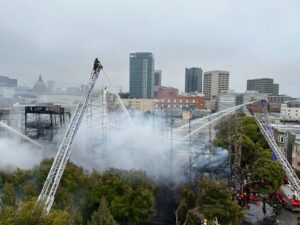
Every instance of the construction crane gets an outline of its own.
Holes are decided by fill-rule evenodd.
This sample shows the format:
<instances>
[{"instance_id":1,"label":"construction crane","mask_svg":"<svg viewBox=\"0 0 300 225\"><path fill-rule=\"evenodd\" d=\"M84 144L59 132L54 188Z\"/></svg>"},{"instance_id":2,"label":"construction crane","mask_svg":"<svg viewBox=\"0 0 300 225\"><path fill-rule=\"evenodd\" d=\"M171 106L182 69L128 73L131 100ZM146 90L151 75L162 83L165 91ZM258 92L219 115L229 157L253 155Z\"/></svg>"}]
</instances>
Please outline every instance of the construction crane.
<instances>
[{"instance_id":1,"label":"construction crane","mask_svg":"<svg viewBox=\"0 0 300 225\"><path fill-rule=\"evenodd\" d=\"M103 67L98 59L96 57L94 64L93 70L90 77L88 84L84 91L81 99L74 113L69 126L64 137L60 146L57 153L42 190L37 200L37 204L42 204L46 212L49 213L53 204L56 192L62 176L68 160L71 152L71 146L75 136L79 128L85 111L87 106L87 103L90 97L91 92L92 92L99 74Z\"/></svg>"},{"instance_id":2,"label":"construction crane","mask_svg":"<svg viewBox=\"0 0 300 225\"><path fill-rule=\"evenodd\" d=\"M289 180L289 182L292 186L295 192L297 192L298 196L300 196L300 181L298 177L292 167L289 163L285 156L278 145L277 144L274 138L273 132L268 120L265 119L261 116L262 114L258 112L257 111L253 106L253 104L247 104L246 106L251 115L253 115L254 118L259 128L265 139L268 143L272 151L276 158L276 159L281 166L285 172ZM268 117L267 111L267 104L265 100L262 100L258 105L262 108L263 116Z\"/></svg>"}]
</instances>

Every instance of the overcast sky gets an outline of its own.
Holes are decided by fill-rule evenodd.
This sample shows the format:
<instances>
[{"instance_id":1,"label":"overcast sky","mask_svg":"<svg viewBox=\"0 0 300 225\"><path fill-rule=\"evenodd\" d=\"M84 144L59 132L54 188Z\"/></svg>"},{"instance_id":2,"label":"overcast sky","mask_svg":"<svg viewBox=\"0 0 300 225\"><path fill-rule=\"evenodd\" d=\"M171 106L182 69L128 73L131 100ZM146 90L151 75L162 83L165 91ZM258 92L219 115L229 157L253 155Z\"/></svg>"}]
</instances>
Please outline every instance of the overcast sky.
<instances>
[{"instance_id":1,"label":"overcast sky","mask_svg":"<svg viewBox=\"0 0 300 225\"><path fill-rule=\"evenodd\" d=\"M201 67L204 71L217 69L230 71L230 88L239 91L244 91L246 87L246 80L251 78L270 77L280 84L280 93L299 97L300 65L300 0L181 0L22 0L0 0L0 75L18 78L21 85L31 86L41 72L45 80L55 80L61 87L78 85L87 81L94 57L99 57L103 63L105 71L115 85L121 85L124 90L128 90L129 71L129 52L149 51L155 54L155 69L161 69L163 73L162 83L166 86L174 86L182 90L184 89L184 73L185 67Z\"/></svg>"}]
</instances>

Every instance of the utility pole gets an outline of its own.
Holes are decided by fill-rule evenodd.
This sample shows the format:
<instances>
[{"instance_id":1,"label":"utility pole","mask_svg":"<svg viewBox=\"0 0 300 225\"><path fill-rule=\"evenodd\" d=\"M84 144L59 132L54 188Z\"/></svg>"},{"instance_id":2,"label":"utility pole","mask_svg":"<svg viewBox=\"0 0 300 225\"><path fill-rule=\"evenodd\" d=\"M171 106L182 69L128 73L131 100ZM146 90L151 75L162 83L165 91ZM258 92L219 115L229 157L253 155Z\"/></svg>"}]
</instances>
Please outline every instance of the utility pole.
<instances>
[{"instance_id":1,"label":"utility pole","mask_svg":"<svg viewBox=\"0 0 300 225\"><path fill-rule=\"evenodd\" d=\"M171 133L170 137L171 136L170 151L170 160L171 176L171 182L173 182L173 132L174 118L171 118Z\"/></svg>"},{"instance_id":2,"label":"utility pole","mask_svg":"<svg viewBox=\"0 0 300 225\"><path fill-rule=\"evenodd\" d=\"M189 174L190 182L192 182L192 150L191 152L192 144L192 138L190 134L189 137L188 151L189 163ZM190 110L189 121L189 135L191 132L191 112Z\"/></svg>"}]
</instances>

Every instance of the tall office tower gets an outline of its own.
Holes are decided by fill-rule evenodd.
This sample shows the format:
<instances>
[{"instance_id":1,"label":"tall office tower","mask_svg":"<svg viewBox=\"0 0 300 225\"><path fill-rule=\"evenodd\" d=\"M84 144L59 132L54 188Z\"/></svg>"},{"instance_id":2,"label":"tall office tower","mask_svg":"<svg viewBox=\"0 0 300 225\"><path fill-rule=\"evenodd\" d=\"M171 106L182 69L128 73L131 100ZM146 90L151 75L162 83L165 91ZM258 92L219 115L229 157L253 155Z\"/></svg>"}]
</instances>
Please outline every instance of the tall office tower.
<instances>
[{"instance_id":1,"label":"tall office tower","mask_svg":"<svg viewBox=\"0 0 300 225\"><path fill-rule=\"evenodd\" d=\"M161 86L162 72L161 70L155 70L154 75L154 86Z\"/></svg>"},{"instance_id":2,"label":"tall office tower","mask_svg":"<svg viewBox=\"0 0 300 225\"><path fill-rule=\"evenodd\" d=\"M201 68L193 67L191 68L186 68L185 71L185 91L186 93L195 92L202 93L202 76L203 72Z\"/></svg>"},{"instance_id":3,"label":"tall office tower","mask_svg":"<svg viewBox=\"0 0 300 225\"><path fill-rule=\"evenodd\" d=\"M214 71L208 71L204 73L204 77L203 94L205 95L205 99L209 100L214 99L216 99L218 95L221 91L228 91L229 89L229 73L228 71L224 71L216 70Z\"/></svg>"},{"instance_id":4,"label":"tall office tower","mask_svg":"<svg viewBox=\"0 0 300 225\"><path fill-rule=\"evenodd\" d=\"M274 83L273 79L269 78L261 78L259 79L255 79L247 80L247 91L252 91L254 90L259 92L260 93L264 93L270 95L278 95L279 93L279 84L274 84Z\"/></svg>"},{"instance_id":5,"label":"tall office tower","mask_svg":"<svg viewBox=\"0 0 300 225\"><path fill-rule=\"evenodd\" d=\"M279 84L274 83L274 89L273 94L275 95L279 95Z\"/></svg>"},{"instance_id":6,"label":"tall office tower","mask_svg":"<svg viewBox=\"0 0 300 225\"><path fill-rule=\"evenodd\" d=\"M154 56L152 53L146 52L141 52L139 53L130 53L130 74L129 89L129 93L131 98L153 98L154 92Z\"/></svg>"},{"instance_id":7,"label":"tall office tower","mask_svg":"<svg viewBox=\"0 0 300 225\"><path fill-rule=\"evenodd\" d=\"M161 86L162 71L160 70L155 70L154 75L154 97L157 98L158 96L159 89Z\"/></svg>"}]
</instances>

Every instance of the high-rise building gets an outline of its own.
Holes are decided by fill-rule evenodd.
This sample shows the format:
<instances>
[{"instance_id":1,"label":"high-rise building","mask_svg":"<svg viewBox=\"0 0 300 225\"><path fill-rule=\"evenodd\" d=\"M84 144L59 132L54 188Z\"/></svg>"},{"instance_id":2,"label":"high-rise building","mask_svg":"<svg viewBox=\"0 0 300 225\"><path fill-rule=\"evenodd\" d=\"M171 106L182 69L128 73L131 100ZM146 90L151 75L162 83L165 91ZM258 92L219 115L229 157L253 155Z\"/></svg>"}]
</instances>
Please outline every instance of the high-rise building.
<instances>
[{"instance_id":1,"label":"high-rise building","mask_svg":"<svg viewBox=\"0 0 300 225\"><path fill-rule=\"evenodd\" d=\"M161 70L155 70L154 75L154 86L161 86L162 72Z\"/></svg>"},{"instance_id":2,"label":"high-rise building","mask_svg":"<svg viewBox=\"0 0 300 225\"><path fill-rule=\"evenodd\" d=\"M159 89L161 86L162 71L160 70L155 70L154 75L154 97L157 98Z\"/></svg>"},{"instance_id":3,"label":"high-rise building","mask_svg":"<svg viewBox=\"0 0 300 225\"><path fill-rule=\"evenodd\" d=\"M275 84L274 82L274 90L273 94L275 95L279 95L279 84Z\"/></svg>"},{"instance_id":4,"label":"high-rise building","mask_svg":"<svg viewBox=\"0 0 300 225\"><path fill-rule=\"evenodd\" d=\"M8 77L4 76L0 76L0 87L17 87L17 79L12 79Z\"/></svg>"},{"instance_id":5,"label":"high-rise building","mask_svg":"<svg viewBox=\"0 0 300 225\"><path fill-rule=\"evenodd\" d=\"M203 72L201 68L193 67L191 68L186 68L185 71L185 92L188 93L195 92L202 93L202 78Z\"/></svg>"},{"instance_id":6,"label":"high-rise building","mask_svg":"<svg viewBox=\"0 0 300 225\"><path fill-rule=\"evenodd\" d=\"M133 98L153 98L154 94L154 56L152 53L146 52L141 52L139 53L130 53L130 76L129 87L130 97Z\"/></svg>"},{"instance_id":7,"label":"high-rise building","mask_svg":"<svg viewBox=\"0 0 300 225\"><path fill-rule=\"evenodd\" d=\"M278 95L279 93L279 84L274 84L274 80L270 78L262 78L258 79L255 79L247 80L247 91L257 91L260 93L264 93L270 95Z\"/></svg>"},{"instance_id":8,"label":"high-rise building","mask_svg":"<svg viewBox=\"0 0 300 225\"><path fill-rule=\"evenodd\" d=\"M221 91L228 91L229 89L229 73L228 71L224 71L216 70L214 71L208 71L204 73L204 78L203 91L203 95L204 93L206 99L209 100L216 99L218 95Z\"/></svg>"}]
</instances>

